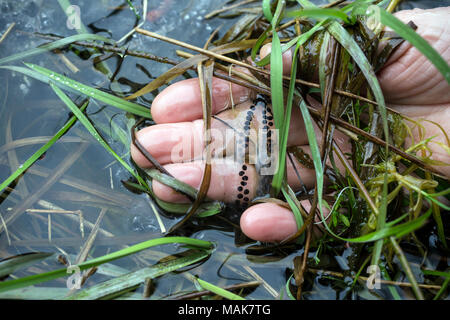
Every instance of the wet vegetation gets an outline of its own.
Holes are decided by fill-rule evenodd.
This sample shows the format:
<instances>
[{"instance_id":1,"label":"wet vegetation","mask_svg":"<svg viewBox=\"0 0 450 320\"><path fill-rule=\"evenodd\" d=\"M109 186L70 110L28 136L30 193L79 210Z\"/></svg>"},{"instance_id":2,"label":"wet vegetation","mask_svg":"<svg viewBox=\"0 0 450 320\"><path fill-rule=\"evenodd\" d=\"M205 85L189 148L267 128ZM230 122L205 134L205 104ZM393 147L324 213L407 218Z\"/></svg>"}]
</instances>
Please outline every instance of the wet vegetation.
<instances>
[{"instance_id":1,"label":"wet vegetation","mask_svg":"<svg viewBox=\"0 0 450 320\"><path fill-rule=\"evenodd\" d=\"M428 43L414 32L414 20L406 26L391 14L398 9L399 1L336 1L320 6L307 0L289 1L229 1L223 8L207 13L203 19L225 20L227 27L214 30L201 47L147 30L143 18L167 14L173 5L167 0L151 12L146 1L126 1L114 10L132 9L136 22L131 31L118 41L86 31L68 37L36 33L31 36L51 41L36 48L0 58L1 72L13 72L47 84L71 115L53 136L27 143L44 144L19 166L14 150L20 142L10 140L10 119L1 119L6 128L2 164L11 167L11 173L1 182L2 202L11 201L11 211L1 212L0 235L2 260L0 264L0 298L94 299L107 298L156 299L309 299L448 299L450 275L448 264L449 182L435 167L450 165L430 158L432 138L415 141L406 150L405 139L412 136L410 124L423 129L422 124L387 107L375 73L403 41L408 41L421 51L450 82L450 67ZM141 146L135 135L136 129L153 124L150 105L155 93L179 78L193 76L200 78L206 141L210 141L212 77L218 77L254 90L271 102L274 125L279 131L278 170L272 177L267 194L249 203L272 202L291 208L296 218L299 232L278 244L256 243L245 237L239 229L238 218L242 211L219 201L206 199L211 177L211 164L207 162L199 191L175 179ZM96 249L96 241L113 242L114 236L102 223L108 213L116 216L122 202L133 202L132 192L146 198L155 216L159 231L131 239L116 237L117 250ZM126 195L64 175L70 166L80 159L91 141L96 141L129 176L121 181L128 190ZM11 255L7 244L27 237L9 229L26 211L32 229L42 231L42 225L47 225L48 242L52 243L52 232L70 238L81 236L82 242L71 243L79 250L71 262L64 260L65 252L55 245L44 251ZM63 54L69 52L94 63L95 68L104 74L107 84L95 86L78 81L47 65L20 62L42 54ZM59 192L59 201L84 195L85 202L101 211L91 223L78 209L67 210L43 200L42 196L54 183L63 181L72 190ZM171 66L156 77L138 63L134 66L148 73L153 80L144 84L118 77L122 66L130 57ZM151 51L133 50L124 45L130 37L149 37L178 46L178 60L156 55ZM303 167L315 169L316 184L310 191L304 186L296 193L287 184L286 165L295 158ZM307 132L311 157L299 147L286 147L293 108L300 108ZM70 143L70 139L78 144L50 171L35 163L59 142ZM169 203L157 198L151 188L155 179L188 196L190 204ZM140 170L128 157L131 142L155 165L151 170ZM222 246L206 235L197 239L198 230L219 229L235 240ZM46 178L38 190L30 194L19 180L31 174ZM273 288L266 279L251 268L252 263L260 266L262 275L274 269L282 276L283 284ZM338 130L349 137L352 153L345 153L332 138ZM283 74L282 53L292 49L294 58L289 78ZM266 43L272 43L272 53L263 59L258 58L259 49ZM81 136L66 136L77 122L85 128ZM92 121L89 109L103 114L109 123ZM120 259L127 256L133 260L133 267L120 266ZM68 219L81 230L76 233L63 225ZM126 115L118 123L111 108ZM448 144L439 144L449 154L450 144L447 133L443 132ZM110 57L117 58L116 70L106 63ZM319 292L324 286L332 289L336 296ZM387 42L384 50L376 52L381 38ZM60 0L61 9L66 12L71 3ZM311 98L323 107L319 110L310 105ZM322 131L321 139L317 139L313 124ZM78 280L76 272L81 272L81 288L75 289ZM160 285L155 295L155 285L161 278L168 280ZM73 273L65 287L69 264ZM235 66L247 68L250 74L239 72ZM205 160L211 159L211 150L206 147ZM309 211L300 203L309 199ZM213 267L217 275L213 276L205 270ZM338 171L336 163L342 163L345 171ZM95 283L86 281L100 273ZM384 32L382 26L388 26L394 31ZM59 262L55 262L55 253L59 251ZM123 84L132 89L128 92L123 90ZM118 141L113 149L109 141ZM37 202L42 209L32 209Z\"/></svg>"}]
</instances>

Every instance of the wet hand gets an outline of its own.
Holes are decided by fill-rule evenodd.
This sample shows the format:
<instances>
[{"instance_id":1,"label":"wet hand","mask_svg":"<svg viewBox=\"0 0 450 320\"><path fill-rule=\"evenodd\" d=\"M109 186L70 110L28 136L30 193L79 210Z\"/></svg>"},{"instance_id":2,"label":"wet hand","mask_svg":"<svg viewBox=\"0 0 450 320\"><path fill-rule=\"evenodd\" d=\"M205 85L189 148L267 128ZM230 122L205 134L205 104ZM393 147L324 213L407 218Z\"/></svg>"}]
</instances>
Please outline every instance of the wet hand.
<instances>
[{"instance_id":1,"label":"wet hand","mask_svg":"<svg viewBox=\"0 0 450 320\"><path fill-rule=\"evenodd\" d=\"M261 187L261 177L255 165L240 161L239 155L239 147L248 149L259 141L257 136L234 130L229 136L225 132L236 124L249 121L249 128L264 130L264 126L268 126L265 132L272 127L269 104L266 108L255 100L256 95L248 89L232 84L230 97L230 83L216 78L213 81L213 96L212 111L216 116L212 121L212 138L219 142L213 151L216 157L212 162L212 170L211 181L207 196L212 199L245 206L256 195ZM171 85L159 94L153 102L151 112L156 125L142 129L136 134L139 141L159 163L163 165L174 177L199 189L203 174L204 164L201 159L204 150L203 135L202 107L198 79L188 79ZM450 132L450 125L447 120L450 113L450 86L431 63L409 44L405 42L396 51L378 75L388 105L415 120L422 118L439 124L445 132ZM270 203L260 203L245 210L241 218L241 227L244 233L251 238L262 241L282 241L297 231L297 227L292 212L286 208ZM396 14L405 24L411 20L418 26L417 32L427 40L446 60L450 61L449 45L450 41L450 25L447 21L450 13L450 7L431 10L416 10L400 12ZM288 146L301 146L304 151L309 152L308 142L302 118L298 109L294 108L291 120L288 142ZM294 168L299 172L306 187L311 189L314 185L315 177L314 170L305 167L298 163L291 164L288 160L287 165L288 184L297 191L300 187ZM153 188L156 195L163 200L171 202L190 202L186 197L161 183L154 181ZM436 141L447 144L446 138L439 127L430 122L423 121L422 125L426 128L426 137L437 135ZM449 155L438 144L430 143L433 159L449 163ZM131 154L135 162L142 167L152 166L135 147L131 145ZM337 131L334 139L341 144L344 152L351 150L346 137ZM450 167L436 167L445 175L450 176ZM416 141L422 140L417 129L412 129ZM290 70L289 56L285 56L285 70ZM309 209L309 202L303 202L305 209ZM320 131L316 128L316 134L320 142ZM229 144L238 148L226 149Z\"/></svg>"}]
</instances>

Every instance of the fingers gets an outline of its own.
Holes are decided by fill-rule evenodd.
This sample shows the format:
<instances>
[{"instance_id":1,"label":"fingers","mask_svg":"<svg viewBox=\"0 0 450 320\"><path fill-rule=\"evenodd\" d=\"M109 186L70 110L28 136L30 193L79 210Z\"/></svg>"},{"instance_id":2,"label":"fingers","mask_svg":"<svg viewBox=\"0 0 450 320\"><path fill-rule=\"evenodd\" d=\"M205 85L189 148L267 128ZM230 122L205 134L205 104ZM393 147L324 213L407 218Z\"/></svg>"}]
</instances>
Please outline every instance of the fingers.
<instances>
[{"instance_id":1,"label":"fingers","mask_svg":"<svg viewBox=\"0 0 450 320\"><path fill-rule=\"evenodd\" d=\"M252 165L241 164L231 160L212 162L211 178L207 198L246 206L257 194L261 181L255 169ZM265 203L252 206L243 213L240 222L242 231L249 237L255 240L267 242L278 242L286 239L297 231L297 225L292 212L288 209L272 203ZM184 163L170 164L165 166L168 172L181 181L199 189L202 180L204 169L204 163L200 161L195 161L190 163ZM162 200L174 203L189 203L190 201L187 197L154 179L152 184L155 195ZM314 185L315 177L314 170L306 169L297 162L293 163L297 169L306 188L310 188ZM288 163L288 183L296 190L300 185L292 165ZM309 201L301 201L306 210L310 209Z\"/></svg>"},{"instance_id":2,"label":"fingers","mask_svg":"<svg viewBox=\"0 0 450 320\"><path fill-rule=\"evenodd\" d=\"M136 138L140 143L152 156L157 162L163 165L175 162L183 162L193 159L197 156L202 154L204 148L203 143L203 121L197 120L192 122L186 122L162 124L147 127L142 129L136 133ZM130 148L131 156L136 164L144 169L153 166L133 143Z\"/></svg>"},{"instance_id":3,"label":"fingers","mask_svg":"<svg viewBox=\"0 0 450 320\"><path fill-rule=\"evenodd\" d=\"M165 89L154 99L151 109L151 113L153 118L156 123L171 123L197 120L202 118L202 106L199 82L198 78L194 78L181 81L171 85ZM230 94L230 82L213 77L212 90L212 113L215 114L232 106L231 96L235 105L251 99L255 98L255 93L245 87L234 84L231 84L231 95ZM292 61L292 53L289 49L283 55L284 73L289 75ZM263 57L270 53L271 48L270 44L261 47L261 56ZM243 68L235 68L243 72L248 72Z\"/></svg>"},{"instance_id":4,"label":"fingers","mask_svg":"<svg viewBox=\"0 0 450 320\"><path fill-rule=\"evenodd\" d=\"M257 194L258 188L261 188L262 178L257 172L254 166L250 164L243 164L232 159L221 159L213 160L211 166L211 176L209 189L206 196L210 199L222 201L226 203L249 203ZM204 162L200 161L194 161L187 163L177 163L165 165L165 169L177 179L192 186L198 190L202 180L204 169ZM306 188L310 188L314 185L315 179L315 173L313 169L309 169L294 161L297 173L294 170L294 166L288 162L287 169L288 182L294 190L298 190L304 184ZM169 187L155 180L153 182L153 190L156 196L162 200L169 202L187 203L190 202L188 198ZM298 180L297 172L300 175L302 183Z\"/></svg>"},{"instance_id":5,"label":"fingers","mask_svg":"<svg viewBox=\"0 0 450 320\"><path fill-rule=\"evenodd\" d=\"M203 152L205 144L203 140L204 134L204 127L203 120L195 120L191 122L165 123L144 128L137 133L136 137L142 146L161 164L184 162L200 158ZM235 153L234 143L247 120L250 111L252 115L250 126L250 141L257 143L259 131L265 127L273 128L273 118L269 111L270 107L260 103L253 104L250 100L236 106L234 110L226 110L211 120L211 131L212 141L211 146L213 155L219 156L225 151L229 157ZM290 132L288 138L288 146L307 144L307 137L299 109L294 109L292 114ZM152 165L135 146L131 144L131 155L136 164L142 167L148 167Z\"/></svg>"},{"instance_id":6,"label":"fingers","mask_svg":"<svg viewBox=\"0 0 450 320\"><path fill-rule=\"evenodd\" d=\"M204 125L203 120L195 120L191 122L169 123L160 124L148 127L141 130L136 134L136 137L144 148L161 164L175 163L184 162L200 158L205 148L204 137ZM218 157L233 156L235 152L235 145L239 134L242 130L242 126L246 122L247 114L253 107L251 122L252 132L259 129L258 125L261 124L262 118L263 108L266 106L258 104L254 105L251 102L247 101L237 106L234 110L228 110L220 114L220 117L212 119L210 132L212 140L210 144L212 155ZM130 151L134 161L141 167L150 167L151 163L146 159L133 144Z\"/></svg>"},{"instance_id":7,"label":"fingers","mask_svg":"<svg viewBox=\"0 0 450 320\"><path fill-rule=\"evenodd\" d=\"M202 107L201 96L198 77L181 81L171 85L162 91L153 101L151 109L151 113L153 118L156 123L170 123L187 121L191 121L202 118ZM213 78L212 87L213 85L212 100L212 113L215 114L231 106L230 87L230 83L224 80ZM232 95L234 103L237 104L248 100L254 96L253 92L246 88L235 84L231 84Z\"/></svg>"},{"instance_id":8,"label":"fingers","mask_svg":"<svg viewBox=\"0 0 450 320\"><path fill-rule=\"evenodd\" d=\"M227 203L242 202L248 202L255 197L258 186L259 178L254 166L250 165L241 164L232 160L225 159L220 161L214 161L211 166L211 176L209 189L206 196L210 199L222 201ZM204 169L204 163L200 161L193 161L195 162L180 164L170 164L165 166L168 172L181 181L199 189L202 180ZM156 196L165 201L170 202L186 203L190 201L183 195L175 191L171 188L155 180L153 182L153 190Z\"/></svg>"},{"instance_id":9,"label":"fingers","mask_svg":"<svg viewBox=\"0 0 450 320\"><path fill-rule=\"evenodd\" d=\"M208 198L231 203L231 202L243 204L248 203L256 194L258 187L258 176L253 166L249 165L244 167L234 161L224 161L226 162L213 163L210 186L207 195ZM242 231L249 237L255 240L267 242L278 242L286 239L297 231L297 225L294 216L290 210L272 203L264 203L255 205L246 210L241 217L240 223ZM199 161L186 164L170 164L165 167L174 177L198 189L201 183L204 167L204 163ZM153 184L153 190L156 196L165 201L169 202L188 203L189 201L186 197L154 179ZM303 201L302 204L308 211L310 207L308 201ZM309 173L304 174L306 181L310 181L312 177L307 177Z\"/></svg>"},{"instance_id":10,"label":"fingers","mask_svg":"<svg viewBox=\"0 0 450 320\"><path fill-rule=\"evenodd\" d=\"M196 120L191 122L169 123L147 127L137 132L136 138L140 143L153 157L159 163L163 165L171 163L182 163L201 158L205 151L204 134L204 125L202 120ZM233 110L227 110L211 121L211 135L212 141L210 145L212 156L216 158L232 158L236 160L240 150L246 147L240 137L242 129L234 131L234 127L238 128L247 121L249 111L254 105L248 101L239 105ZM258 158L255 145L259 144L261 128L264 129L265 121L269 128L274 127L270 116L264 119L262 105L256 104L249 134L249 148L248 153L255 157L255 163ZM288 140L288 146L300 146L308 144L308 138L305 131L304 124L298 110L294 108ZM145 168L153 166L140 151L132 144L130 150L132 158L138 166ZM350 152L351 147L343 133L335 130L334 139L340 145L344 152ZM295 188L300 187L294 167L291 162L287 160L288 170L288 180ZM315 125L316 138L320 141L322 133ZM310 147L306 146L301 149L311 157ZM295 162L297 170L308 170ZM271 143L275 147L280 143L276 141ZM339 162L337 168L342 168ZM310 181L307 181L308 186Z\"/></svg>"},{"instance_id":11,"label":"fingers","mask_svg":"<svg viewBox=\"0 0 450 320\"><path fill-rule=\"evenodd\" d=\"M378 74L379 81L387 100L391 103L395 104L414 105L425 105L447 103L450 99L450 92L448 84L440 73L432 63L413 46L409 42L405 41L393 54L384 67ZM450 25L447 23L450 12L450 7L426 10L419 9L400 11L395 14L402 22L407 23L412 20L417 26L416 32L421 36L450 64L450 52L447 45L450 41Z\"/></svg>"}]
</instances>

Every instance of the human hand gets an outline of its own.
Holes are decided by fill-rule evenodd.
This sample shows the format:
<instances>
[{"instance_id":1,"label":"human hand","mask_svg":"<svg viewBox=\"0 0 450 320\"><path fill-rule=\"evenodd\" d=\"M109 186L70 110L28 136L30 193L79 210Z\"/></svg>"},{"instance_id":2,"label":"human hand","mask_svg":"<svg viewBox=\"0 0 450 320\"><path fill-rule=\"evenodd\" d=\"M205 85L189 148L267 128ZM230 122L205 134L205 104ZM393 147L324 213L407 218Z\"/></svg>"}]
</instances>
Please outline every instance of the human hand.
<instances>
[{"instance_id":1,"label":"human hand","mask_svg":"<svg viewBox=\"0 0 450 320\"><path fill-rule=\"evenodd\" d=\"M176 178L198 188L202 180L204 165L200 160L204 147L202 142L203 132L202 109L198 79L188 79L169 86L156 97L152 105L152 115L157 125L142 129L136 135L143 147ZM396 51L378 75L388 106L416 120L422 118L439 124L445 132L449 132L450 126L447 120L450 112L450 86L431 63L406 41ZM260 178L254 166L237 161L233 154L237 150L227 151L227 157L219 161L214 158L212 165L211 183L207 194L208 198L231 203L236 201L244 205L257 195ZM262 241L281 241L296 232L297 225L291 211L274 203L263 203L250 206L241 217L241 229L250 238ZM214 78L213 83L213 95L212 112L220 117L212 120L212 136L218 140L229 139L220 134L226 129L223 120L230 122L244 120L254 104L255 94L246 88L232 84L232 98L236 106L235 111L231 110L230 86L228 82ZM397 17L406 23L411 20L418 26L417 32L428 41L443 56L446 61L450 61L449 45L450 41L450 26L448 22L450 8L439 8L431 10L416 10L397 12ZM288 141L288 146L300 146L308 152L308 141L299 109L293 108ZM153 188L155 195L163 200L171 202L189 202L187 198L161 183L154 181ZM303 182L307 188L314 187L315 171L295 163L296 169L300 172ZM445 136L439 128L430 122L423 121L427 137L437 135L436 141L447 144ZM432 159L449 163L449 156L438 144L430 143L430 148L433 153ZM290 186L296 191L300 186L292 164L287 162L287 179ZM151 166L143 155L132 145L131 154L136 164L142 167ZM342 133L336 131L335 138L344 151L351 151L347 139ZM263 106L257 106L250 115L262 117L264 110L256 111ZM450 176L450 167L435 167L445 175ZM252 123L262 130L264 119L260 118ZM414 141L420 141L418 129L413 129ZM285 70L290 70L289 56L285 56ZM301 202L308 210L309 202ZM266 112L266 118L270 117L269 108ZM273 125L269 119L264 125ZM220 153L222 149L216 148L215 152ZM320 140L320 130L316 132Z\"/></svg>"}]
</instances>

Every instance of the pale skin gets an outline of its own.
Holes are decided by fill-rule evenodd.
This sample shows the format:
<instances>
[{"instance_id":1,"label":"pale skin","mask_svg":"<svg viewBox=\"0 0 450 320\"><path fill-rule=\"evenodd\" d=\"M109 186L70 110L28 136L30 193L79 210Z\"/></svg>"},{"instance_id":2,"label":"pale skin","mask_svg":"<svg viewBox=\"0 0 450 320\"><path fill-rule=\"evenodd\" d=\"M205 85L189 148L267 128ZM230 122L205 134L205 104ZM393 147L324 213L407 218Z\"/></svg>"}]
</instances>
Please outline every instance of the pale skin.
<instances>
[{"instance_id":1,"label":"pale skin","mask_svg":"<svg viewBox=\"0 0 450 320\"><path fill-rule=\"evenodd\" d=\"M204 165L201 161L189 161L189 157L178 162L172 163L171 151L180 139L187 136L194 141L201 139L203 130L202 109L198 79L188 79L176 83L163 90L154 100L151 111L153 118L157 124L139 131L137 137L142 145L176 178L198 188L202 180ZM392 56L378 75L388 106L415 120L424 119L438 123L446 133L450 133L450 86L432 64L418 51L405 41ZM296 232L297 227L292 212L288 209L272 203L262 203L251 206L242 214L240 222L242 231L251 239L268 242L280 242ZM416 32L426 39L449 64L450 60L450 7L427 10L419 9L397 12L396 16L405 23L411 20L418 26ZM239 166L231 162L212 163L211 181L207 196L212 199L228 202L232 202L236 197L236 186L239 182ZM294 108L288 140L288 146L301 146L307 151L309 150L307 138L299 110ZM212 112L217 113L230 106L229 82L214 78ZM166 201L175 202L184 202L188 201L185 197L155 180L153 186L156 196ZM249 107L254 96L248 89L232 84L233 101L244 108ZM436 136L435 141L447 144L445 136L436 125L423 121L427 137ZM295 165L307 187L314 188L315 172L297 163ZM438 144L430 143L430 147L433 152L432 158L450 164L450 156ZM248 178L249 197L254 196L256 192L257 174L250 167L247 172ZM288 161L287 170L288 183L294 190L298 190L300 185L292 165ZM131 145L131 154L134 161L141 167L152 166L135 147ZM335 139L345 150L350 150L346 137L338 132ZM450 166L435 166L443 176L450 177ZM284 70L290 70L290 54L284 56ZM193 148L190 156L197 157L203 150ZM261 56L266 55L271 48L262 48ZM417 142L419 140L417 130L412 130ZM405 144L412 144L409 138ZM309 203L303 202L307 208Z\"/></svg>"}]
</instances>

